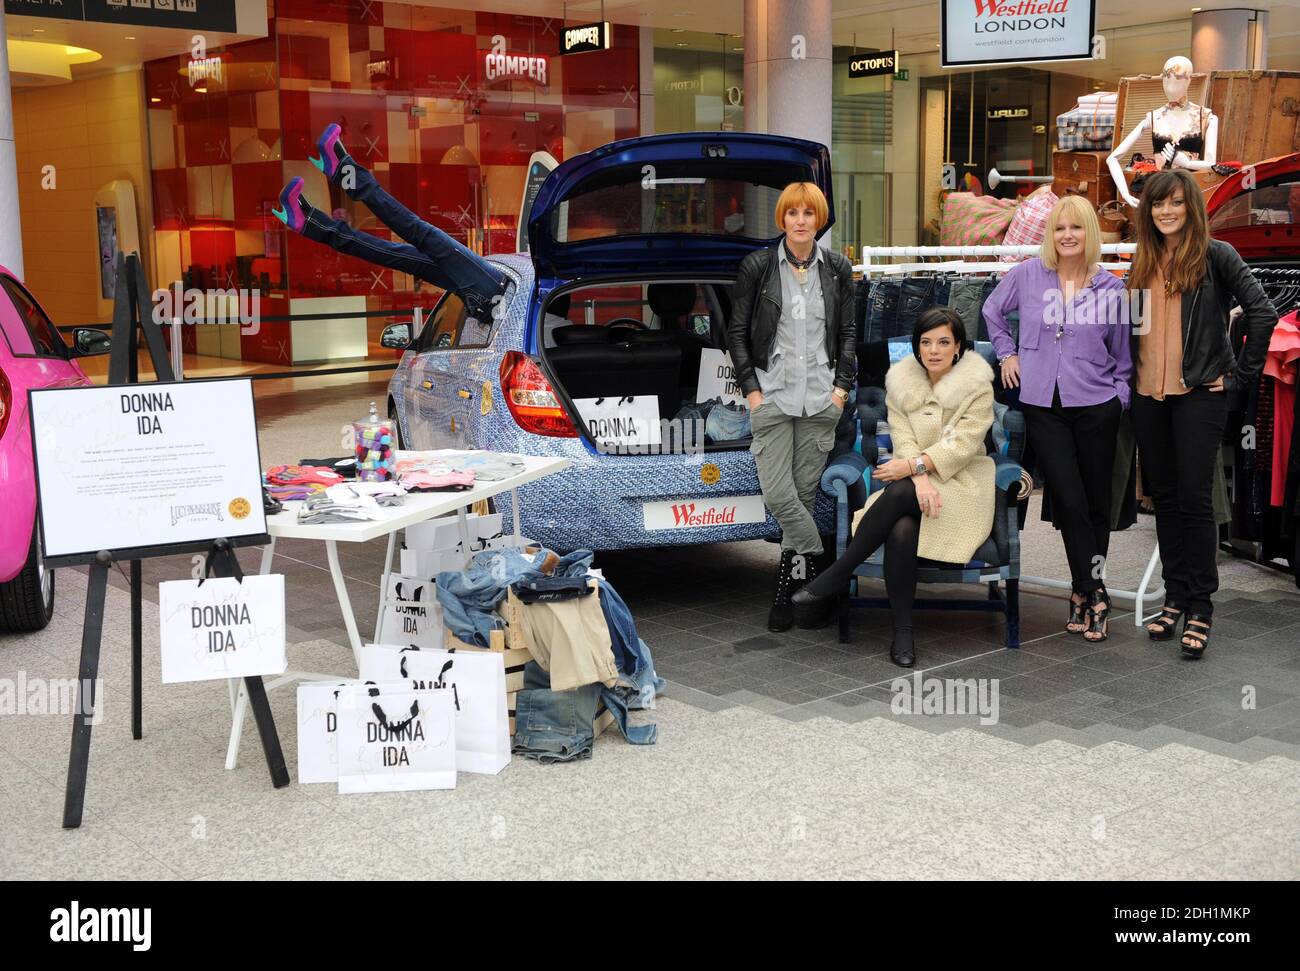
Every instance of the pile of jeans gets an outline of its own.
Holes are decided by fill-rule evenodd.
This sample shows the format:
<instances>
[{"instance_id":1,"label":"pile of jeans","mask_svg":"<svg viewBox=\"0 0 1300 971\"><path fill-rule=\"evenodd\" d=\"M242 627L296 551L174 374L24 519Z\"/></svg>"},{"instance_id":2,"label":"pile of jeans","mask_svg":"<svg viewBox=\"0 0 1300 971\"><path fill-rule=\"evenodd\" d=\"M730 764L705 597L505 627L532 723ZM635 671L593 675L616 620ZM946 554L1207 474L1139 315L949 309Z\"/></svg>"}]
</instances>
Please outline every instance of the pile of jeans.
<instances>
[{"instance_id":1,"label":"pile of jeans","mask_svg":"<svg viewBox=\"0 0 1300 971\"><path fill-rule=\"evenodd\" d=\"M683 401L676 418L685 428L686 422L699 421L704 423L705 442L715 443L740 441L751 437L750 417L748 408L738 403L724 402L719 396L703 402Z\"/></svg>"},{"instance_id":2,"label":"pile of jeans","mask_svg":"<svg viewBox=\"0 0 1300 971\"><path fill-rule=\"evenodd\" d=\"M551 691L549 674L535 661L525 665L525 686L516 696L516 724L513 753L544 762L561 762L590 757L595 735L594 721L602 700L624 738L632 744L655 744L658 725L629 725L629 711L654 709L656 696L664 690L666 682L656 674L649 647L639 636L631 612L613 586L603 580L599 584L600 605L609 632L618 678L612 686L597 682L569 690ZM575 587L586 580L593 556L590 550L577 550L562 557L544 549L530 556L513 549L483 551L474 556L465 571L440 573L436 579L437 596L448 629L462 641L488 647L491 631L505 626L496 609L513 586L522 600L537 604L574 595Z\"/></svg>"}]
</instances>

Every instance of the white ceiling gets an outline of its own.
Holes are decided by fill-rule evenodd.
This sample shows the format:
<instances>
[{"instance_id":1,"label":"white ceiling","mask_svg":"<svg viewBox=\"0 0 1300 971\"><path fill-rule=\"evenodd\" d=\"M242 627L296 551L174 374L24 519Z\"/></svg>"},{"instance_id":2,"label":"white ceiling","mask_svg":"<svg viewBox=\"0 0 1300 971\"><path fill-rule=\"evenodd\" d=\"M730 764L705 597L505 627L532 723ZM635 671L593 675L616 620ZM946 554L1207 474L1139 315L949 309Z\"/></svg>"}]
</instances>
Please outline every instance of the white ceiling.
<instances>
[{"instance_id":1,"label":"white ceiling","mask_svg":"<svg viewBox=\"0 0 1300 971\"><path fill-rule=\"evenodd\" d=\"M1200 5L1208 9L1241 7L1244 0L1152 0L1099 0L1098 27L1109 39L1107 60L1054 65L1053 70L1110 80L1127 74L1154 73L1168 56L1189 51L1191 6ZM939 7L937 0L832 0L833 38L836 45L883 49L897 47L921 75L938 73ZM77 77L188 51L191 31L154 28L134 28L9 15L6 19L9 36L68 44L93 49L104 55L102 61L72 69ZM745 0L604 0L604 19L619 23L711 33L741 33ZM452 0L405 0L412 5L566 18L571 23L601 19L601 0ZM1293 0L1246 0L1251 7L1270 10L1269 68L1300 71L1300 4ZM246 37L216 33L208 35L211 47ZM1107 33L1118 28L1127 28L1121 37Z\"/></svg>"}]
</instances>

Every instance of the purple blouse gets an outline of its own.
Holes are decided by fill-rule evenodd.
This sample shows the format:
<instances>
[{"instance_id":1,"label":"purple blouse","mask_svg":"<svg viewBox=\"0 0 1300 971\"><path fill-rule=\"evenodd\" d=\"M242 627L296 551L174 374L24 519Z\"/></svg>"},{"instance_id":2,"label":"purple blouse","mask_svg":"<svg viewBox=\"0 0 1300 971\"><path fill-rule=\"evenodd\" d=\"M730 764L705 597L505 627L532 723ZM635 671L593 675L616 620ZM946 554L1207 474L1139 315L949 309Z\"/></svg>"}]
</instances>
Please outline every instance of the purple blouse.
<instances>
[{"instance_id":1,"label":"purple blouse","mask_svg":"<svg viewBox=\"0 0 1300 971\"><path fill-rule=\"evenodd\" d=\"M1012 354L1020 355L1020 402L1045 407L1051 407L1056 390L1065 408L1101 404L1117 396L1126 410L1130 401L1131 361L1128 293L1121 279L1100 269L1067 306L1064 302L1060 279L1037 258L1031 258L1011 269L984 303L983 314L999 361ZM1019 310L1019 347L1013 339L1006 315Z\"/></svg>"}]
</instances>

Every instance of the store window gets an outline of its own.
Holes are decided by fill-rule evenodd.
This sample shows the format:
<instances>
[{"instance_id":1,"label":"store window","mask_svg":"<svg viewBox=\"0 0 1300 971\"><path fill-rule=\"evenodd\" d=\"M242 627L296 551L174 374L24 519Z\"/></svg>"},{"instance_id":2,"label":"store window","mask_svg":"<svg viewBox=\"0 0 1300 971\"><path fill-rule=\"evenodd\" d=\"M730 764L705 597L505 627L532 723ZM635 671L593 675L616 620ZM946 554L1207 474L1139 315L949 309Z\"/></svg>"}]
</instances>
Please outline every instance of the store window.
<instances>
[{"instance_id":1,"label":"store window","mask_svg":"<svg viewBox=\"0 0 1300 971\"><path fill-rule=\"evenodd\" d=\"M893 146L895 81L890 77L849 78L849 61L863 51L849 47L835 47L833 54L832 97L832 163L835 221L831 234L831 246L856 260L863 246L888 245L891 236L893 179L891 173Z\"/></svg>"},{"instance_id":2,"label":"store window","mask_svg":"<svg viewBox=\"0 0 1300 971\"><path fill-rule=\"evenodd\" d=\"M431 306L442 293L426 282L343 255L288 231L270 214L282 186L295 175L303 178L309 204L384 240L398 240L368 209L328 182L309 162L319 132L330 122L341 124L344 144L384 189L422 218L484 256L515 252L526 170L531 154L544 149L559 161L639 132L639 29L614 24L610 50L559 57L555 19L398 3L358 4L349 0L277 0L268 39L207 51L222 67L195 79L187 56L146 64L159 286L177 279L201 289L217 286L261 288L263 315L274 316L314 309L372 313ZM298 325L268 323L255 335L237 335L238 328L187 328L187 351L279 363L297 360ZM392 357L379 347L379 334L390 320L378 314L361 323L360 346L379 360Z\"/></svg>"},{"instance_id":3,"label":"store window","mask_svg":"<svg viewBox=\"0 0 1300 971\"><path fill-rule=\"evenodd\" d=\"M658 29L654 37L655 131L659 133L694 131L744 131L744 67L743 40L735 35L697 32L680 29Z\"/></svg>"}]
</instances>

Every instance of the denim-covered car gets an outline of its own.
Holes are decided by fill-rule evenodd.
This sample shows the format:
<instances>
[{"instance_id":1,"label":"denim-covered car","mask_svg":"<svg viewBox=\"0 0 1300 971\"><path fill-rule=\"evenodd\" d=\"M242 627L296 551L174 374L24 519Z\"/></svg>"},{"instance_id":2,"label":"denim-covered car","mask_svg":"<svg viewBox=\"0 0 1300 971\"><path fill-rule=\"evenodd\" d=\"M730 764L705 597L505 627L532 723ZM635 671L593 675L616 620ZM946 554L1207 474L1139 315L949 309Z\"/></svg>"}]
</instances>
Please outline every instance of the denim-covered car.
<instances>
[{"instance_id":1,"label":"denim-covered car","mask_svg":"<svg viewBox=\"0 0 1300 971\"><path fill-rule=\"evenodd\" d=\"M780 532L762 502L742 396L725 371L725 331L737 269L744 255L776 241L775 206L781 190L795 180L814 182L831 199L829 151L818 143L760 134L696 132L624 139L567 160L548 176L537 196L528 223L529 253L489 257L511 280L502 306L490 324L469 318L459 297L446 294L402 358L390 385L388 406L405 448L470 448L570 458L566 471L521 488L521 524L525 534L555 549L614 549L768 538ZM817 521L829 533L834 515L829 496L818 496ZM400 324L385 333L388 343L406 344Z\"/></svg>"}]
</instances>

